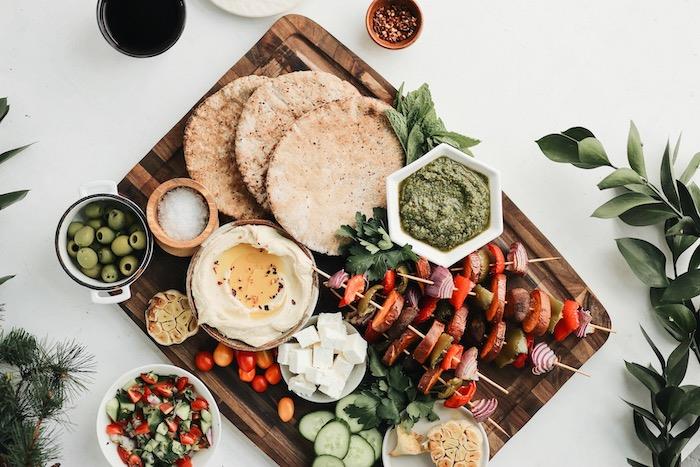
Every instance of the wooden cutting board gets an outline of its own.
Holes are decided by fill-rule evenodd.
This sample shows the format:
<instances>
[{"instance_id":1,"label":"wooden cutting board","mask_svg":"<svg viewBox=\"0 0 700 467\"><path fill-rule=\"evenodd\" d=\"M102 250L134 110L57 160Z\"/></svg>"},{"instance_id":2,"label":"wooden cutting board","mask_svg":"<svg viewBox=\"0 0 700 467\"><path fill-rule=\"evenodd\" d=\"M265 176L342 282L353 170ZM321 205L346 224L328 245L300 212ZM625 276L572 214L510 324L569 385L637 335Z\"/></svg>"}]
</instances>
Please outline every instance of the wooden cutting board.
<instances>
[{"instance_id":1,"label":"wooden cutting board","mask_svg":"<svg viewBox=\"0 0 700 467\"><path fill-rule=\"evenodd\" d=\"M278 464L288 466L311 465L313 446L298 434L295 422L308 412L324 408L295 397L296 407L295 419L289 423L280 422L277 415L277 401L288 393L282 383L261 394L255 393L247 383L240 382L235 367L219 368L207 373L198 372L192 362L197 351L214 348L214 342L203 331L183 344L160 348L173 363L195 373L208 385L218 402L222 413ZM394 87L319 25L303 16L289 15L277 21L252 49L221 77L204 98L236 78L252 74L274 77L287 72L312 69L330 72L352 83L364 94L391 102L395 93ZM478 397L498 397L499 408L492 418L512 435L522 428L571 376L570 372L556 368L544 377L536 377L529 370L499 369L485 365L481 371L508 389L511 393L505 397L486 384L480 384ZM148 197L159 184L171 178L186 176L182 147L184 125L196 102L187 113L126 176L119 184L119 191L145 209ZM553 262L533 264L527 277L509 280L509 288L517 283L529 289L540 287L556 297L574 299L592 311L594 322L603 326L610 326L610 319L604 308L569 264L562 260ZM148 300L157 292L172 288L184 291L184 279L188 260L171 256L156 248L151 264L143 276L132 285L132 298L120 305L145 332L144 313ZM560 256L556 249L513 203L504 194L505 231L499 241L504 248L514 240L523 242L531 257ZM562 362L578 368L607 341L608 334L597 332L585 339L570 338L553 346ZM508 441L507 437L486 424L493 456ZM332 310L336 299L323 290L318 309ZM318 256L319 266L329 272L338 269L338 261ZM221 218L222 224L231 219Z\"/></svg>"}]
</instances>

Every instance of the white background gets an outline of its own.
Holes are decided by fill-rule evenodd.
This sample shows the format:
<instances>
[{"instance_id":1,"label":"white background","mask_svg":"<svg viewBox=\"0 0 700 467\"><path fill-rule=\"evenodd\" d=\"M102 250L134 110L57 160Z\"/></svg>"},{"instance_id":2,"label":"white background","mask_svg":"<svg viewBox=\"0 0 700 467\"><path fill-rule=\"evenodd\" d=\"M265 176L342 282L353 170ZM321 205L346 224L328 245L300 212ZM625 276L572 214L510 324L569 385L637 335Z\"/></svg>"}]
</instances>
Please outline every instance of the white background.
<instances>
[{"instance_id":1,"label":"white background","mask_svg":"<svg viewBox=\"0 0 700 467\"><path fill-rule=\"evenodd\" d=\"M617 222L589 218L590 212L609 197L594 186L608 171L584 171L546 161L533 141L542 135L580 124L594 130L615 162L624 165L628 120L634 119L642 134L651 174L655 174L666 139L684 131L680 160L684 164L700 146L700 39L696 33L700 4L691 1L617 0L478 1L423 0L426 26L419 42L403 52L384 51L369 40L363 24L367 0L310 0L295 10L317 21L395 85L405 81L410 89L429 82L440 114L450 128L482 139L476 155L502 171L505 190L569 261L606 306L618 332L584 367L593 378L575 376L494 458L492 466L622 465L627 455L647 462L646 451L634 437L631 413L620 398L647 404L647 394L624 373L623 359L648 363L653 357L638 329L641 323L667 353L674 345L652 318L645 287L631 274L615 247L613 238L632 235L660 241L654 229L630 229ZM57 339L74 338L88 347L98 362L95 380L69 416L75 427L63 436L63 466L104 465L95 437L94 420L98 402L115 377L133 366L166 361L156 347L117 306L102 307L90 304L87 293L63 274L53 252L54 225L65 208L76 199L79 184L94 179L121 179L205 91L259 39L275 18L251 20L232 16L201 0L189 0L186 31L173 49L156 59L133 59L112 51L97 31L94 0L1 0L0 5L0 95L8 95L13 109L0 127L0 147L7 148L36 140L37 144L0 168L0 192L28 187L33 189L25 201L1 213L0 272L18 275L0 289L0 300L6 303L5 327L22 326L39 335ZM228 422L215 465L264 465L271 462ZM698 384L698 365L693 362L687 381Z\"/></svg>"}]
</instances>

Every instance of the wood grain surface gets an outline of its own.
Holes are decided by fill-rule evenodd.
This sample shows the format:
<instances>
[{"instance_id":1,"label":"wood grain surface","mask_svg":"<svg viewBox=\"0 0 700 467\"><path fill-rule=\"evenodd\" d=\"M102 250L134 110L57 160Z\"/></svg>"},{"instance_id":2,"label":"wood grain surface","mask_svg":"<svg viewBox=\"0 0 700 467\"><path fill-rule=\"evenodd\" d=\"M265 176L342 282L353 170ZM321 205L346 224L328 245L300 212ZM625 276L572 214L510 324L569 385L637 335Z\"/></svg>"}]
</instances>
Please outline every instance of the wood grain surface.
<instances>
[{"instance_id":1,"label":"wood grain surface","mask_svg":"<svg viewBox=\"0 0 700 467\"><path fill-rule=\"evenodd\" d=\"M160 348L173 363L197 374L213 392L223 414L276 462L285 466L309 466L313 456L313 446L298 434L296 423L305 413L324 408L295 397L296 409L295 418L289 423L280 423L277 413L277 401L288 392L282 383L261 394L255 393L248 384L240 382L235 367L219 368L207 373L198 372L192 365L196 351L213 348L214 342L206 333L201 332L182 344ZM319 25L302 16L288 15L277 21L252 49L221 77L203 99L234 79L251 74L274 76L297 70L324 70L352 83L364 94L391 102L396 89ZM573 374L557 368L543 377L533 376L529 370L517 370L511 367L499 369L484 364L482 372L509 390L511 395L504 396L485 384L480 384L478 397L498 397L499 408L492 418L513 435L524 426ZM172 178L187 176L181 143L185 123L195 104L182 118L126 176L119 184L119 192L145 208L148 197L159 184ZM509 287L519 284L529 289L540 287L559 299L572 298L592 311L594 323L610 327L610 319L604 308L569 264L563 261L532 264L528 276L509 281ZM145 332L144 313L149 299L157 292L172 288L184 291L185 274L189 259L173 257L157 247L150 266L140 279L132 285L132 298L120 305ZM504 195L505 231L499 241L504 248L514 240L522 241L531 257L559 256L557 250L513 203ZM608 334L597 332L585 339L570 338L553 347L563 363L579 368L607 341ZM492 457L509 439L487 424ZM317 311L334 311L336 299L323 289ZM339 267L338 259L317 256L318 265L327 271L334 271ZM221 224L231 220L222 216Z\"/></svg>"}]
</instances>

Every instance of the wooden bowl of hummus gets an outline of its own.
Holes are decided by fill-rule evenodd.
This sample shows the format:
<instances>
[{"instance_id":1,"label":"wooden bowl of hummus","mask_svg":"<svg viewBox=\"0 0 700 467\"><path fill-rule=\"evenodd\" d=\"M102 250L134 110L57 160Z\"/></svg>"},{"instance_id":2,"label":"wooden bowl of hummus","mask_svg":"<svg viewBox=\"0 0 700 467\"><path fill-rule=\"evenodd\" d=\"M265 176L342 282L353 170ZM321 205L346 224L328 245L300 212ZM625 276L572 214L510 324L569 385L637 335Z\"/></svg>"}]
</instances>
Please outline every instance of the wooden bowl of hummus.
<instances>
[{"instance_id":1,"label":"wooden bowl of hummus","mask_svg":"<svg viewBox=\"0 0 700 467\"><path fill-rule=\"evenodd\" d=\"M202 328L215 339L234 349L254 351L274 348L285 342L306 324L315 309L319 293L319 285L313 256L307 248L295 240L279 226L266 220L244 220L223 225L209 236L191 260L186 277L186 289L188 298Z\"/></svg>"}]
</instances>

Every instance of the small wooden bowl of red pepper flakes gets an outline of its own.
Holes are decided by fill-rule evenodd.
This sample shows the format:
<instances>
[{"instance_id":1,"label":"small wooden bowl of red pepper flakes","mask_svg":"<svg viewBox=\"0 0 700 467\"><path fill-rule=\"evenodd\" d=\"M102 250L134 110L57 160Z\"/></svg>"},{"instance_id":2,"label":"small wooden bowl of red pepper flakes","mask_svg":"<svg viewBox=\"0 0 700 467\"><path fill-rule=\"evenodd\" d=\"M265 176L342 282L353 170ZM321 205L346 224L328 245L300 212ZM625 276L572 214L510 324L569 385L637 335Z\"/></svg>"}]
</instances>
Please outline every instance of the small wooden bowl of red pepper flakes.
<instances>
[{"instance_id":1,"label":"small wooden bowl of red pepper flakes","mask_svg":"<svg viewBox=\"0 0 700 467\"><path fill-rule=\"evenodd\" d=\"M369 35L374 42L385 48L394 50L406 48L417 40L422 30L423 22L422 11L415 0L375 0L370 5L366 14L366 27Z\"/></svg>"}]
</instances>

